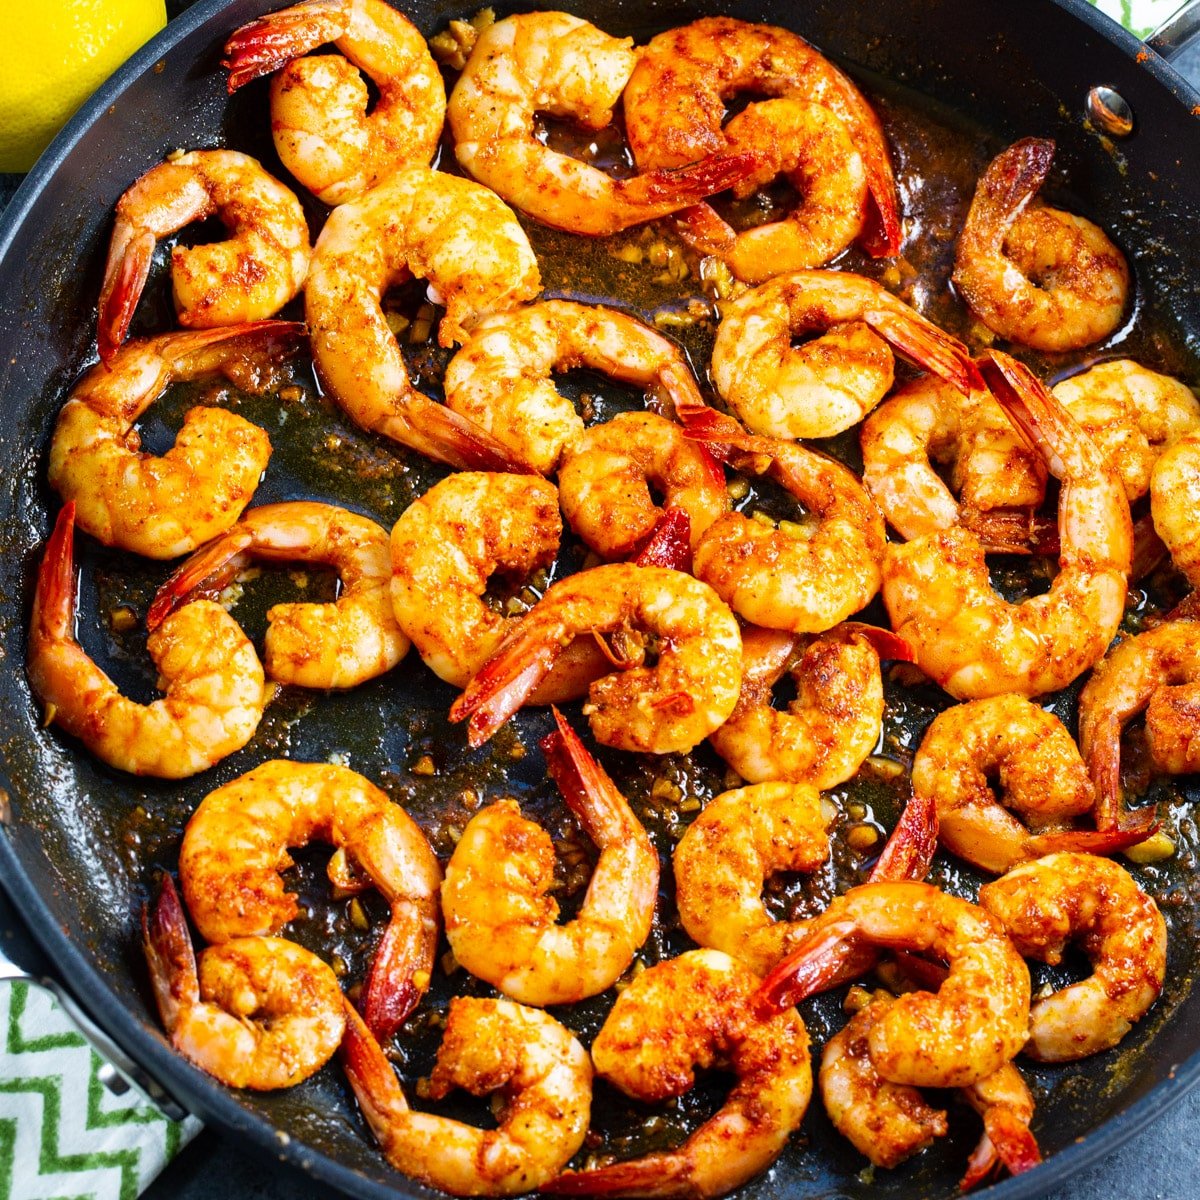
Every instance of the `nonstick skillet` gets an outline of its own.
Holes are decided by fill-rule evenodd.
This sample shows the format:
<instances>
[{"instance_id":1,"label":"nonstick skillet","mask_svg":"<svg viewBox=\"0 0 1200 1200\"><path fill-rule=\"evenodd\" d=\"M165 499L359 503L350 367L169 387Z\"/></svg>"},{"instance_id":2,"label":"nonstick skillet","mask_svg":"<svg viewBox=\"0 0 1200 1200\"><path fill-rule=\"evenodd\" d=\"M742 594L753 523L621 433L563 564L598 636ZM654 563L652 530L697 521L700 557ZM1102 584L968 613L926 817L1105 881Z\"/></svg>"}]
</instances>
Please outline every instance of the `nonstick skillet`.
<instances>
[{"instance_id":1,"label":"nonstick skillet","mask_svg":"<svg viewBox=\"0 0 1200 1200\"><path fill-rule=\"evenodd\" d=\"M1 656L0 754L3 758L0 877L61 976L124 1057L186 1108L345 1191L365 1197L432 1194L389 1169L371 1142L335 1069L293 1092L264 1096L233 1094L191 1068L167 1046L151 1011L134 922L154 863L169 865L181 814L206 791L275 753L318 759L343 750L368 775L377 763L411 762L438 735L415 722L391 724L381 717L385 692L413 696L433 689L414 657L397 675L345 704L321 698L321 721L295 696L277 709L252 747L183 789L108 773L69 741L42 730L22 670L32 570L56 503L45 487L45 452L55 413L67 388L92 351L94 304L112 206L128 183L174 148L228 143L271 161L262 90L228 101L217 60L230 29L280 4L273 0L199 3L124 68L75 119L33 172L6 212L0 245L0 391L6 423L0 440ZM1056 137L1059 167L1088 214L1114 232L1138 270L1140 295L1153 291L1163 318L1160 332L1183 358L1200 359L1200 189L1199 98L1152 53L1078 0L875 2L864 6L817 0L803 7L761 0L719 5L720 12L791 26L839 61L921 92L1006 140L1031 133ZM1200 1079L1200 996L1192 989L1196 936L1191 890L1200 876L1195 827L1183 810L1172 921L1178 935L1167 995L1119 1055L1080 1065L1042 1110L1037 1129L1049 1164L989 1192L999 1198L1037 1195L1134 1132ZM812 1147L793 1146L770 1174L746 1187L746 1196L951 1196L973 1130L911 1169L861 1178L862 1161L810 1117ZM717 5L600 0L577 11L613 32L639 34L719 10ZM1133 134L1119 138L1120 121L1101 131L1085 121L1090 92L1103 84L1132 110ZM403 7L428 35L471 10L444 0L414 0ZM99 553L89 564L82 612L102 612L109 562ZM533 754L504 767L506 786L532 793L542 784ZM111 665L121 682L149 694L132 656ZM523 717L522 738L532 746L544 720ZM379 492L373 503L382 518L397 500ZM298 467L280 487L300 487Z\"/></svg>"}]
</instances>

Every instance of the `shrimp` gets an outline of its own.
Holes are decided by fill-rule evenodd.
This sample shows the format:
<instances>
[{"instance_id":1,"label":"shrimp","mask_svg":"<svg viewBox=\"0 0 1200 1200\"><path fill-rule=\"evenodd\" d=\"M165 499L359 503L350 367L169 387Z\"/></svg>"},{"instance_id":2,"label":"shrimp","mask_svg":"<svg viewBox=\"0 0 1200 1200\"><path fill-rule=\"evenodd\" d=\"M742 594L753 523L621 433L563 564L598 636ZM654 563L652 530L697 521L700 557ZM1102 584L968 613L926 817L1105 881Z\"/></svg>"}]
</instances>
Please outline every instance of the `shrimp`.
<instances>
[{"instance_id":1,"label":"shrimp","mask_svg":"<svg viewBox=\"0 0 1200 1200\"><path fill-rule=\"evenodd\" d=\"M952 707L938 715L927 729L911 768L914 794L928 797L937 807L941 842L949 851L988 871L998 874L1052 850L1075 849L1109 853L1131 843L1119 834L1064 828L1063 823L1094 808L1094 787L1076 744L1058 718L1018 695L1000 695ZM998 801L988 780L997 775L1005 806ZM1027 819L1027 827L1007 808ZM1137 841L1147 835L1145 829L1134 836Z\"/></svg>"},{"instance_id":2,"label":"shrimp","mask_svg":"<svg viewBox=\"0 0 1200 1200\"><path fill-rule=\"evenodd\" d=\"M1010 146L993 160L979 180L958 244L953 282L971 309L990 329L1008 339L1045 351L1077 350L1115 332L1124 314L1130 285L1129 267L1120 251L1099 227L1082 217L1031 202L1049 172L1056 144L1048 139L1026 138Z\"/></svg>"},{"instance_id":3,"label":"shrimp","mask_svg":"<svg viewBox=\"0 0 1200 1200\"><path fill-rule=\"evenodd\" d=\"M461 688L484 666L519 621L494 610L483 599L490 579L497 573L517 581L551 565L557 553L562 529L555 486L537 476L459 472L435 485L403 512L391 531L391 600L395 617L426 663L441 679ZM582 639L567 649L531 700L535 704L584 696L589 684L612 667L597 645Z\"/></svg>"},{"instance_id":4,"label":"shrimp","mask_svg":"<svg viewBox=\"0 0 1200 1200\"><path fill-rule=\"evenodd\" d=\"M656 666L631 666L591 683L584 710L597 741L620 749L659 754L690 751L728 717L736 704L741 678L741 641L736 619L711 587L676 570L613 563L575 574L553 584L533 610L523 618L450 709L451 722L470 718L469 742L479 746L519 708L573 638L581 635L648 633L661 640Z\"/></svg>"},{"instance_id":5,"label":"shrimp","mask_svg":"<svg viewBox=\"0 0 1200 1200\"><path fill-rule=\"evenodd\" d=\"M1166 546L1176 567L1194 587L1200 587L1200 522L1195 518L1200 504L1200 430L1185 435L1160 457L1154 468L1151 480L1151 510L1155 531Z\"/></svg>"},{"instance_id":6,"label":"shrimp","mask_svg":"<svg viewBox=\"0 0 1200 1200\"><path fill-rule=\"evenodd\" d=\"M829 456L781 439L746 436L733 420L708 409L684 416L689 436L728 449L722 452L749 471L755 469L754 455L767 456L770 475L816 516L816 527L806 536L797 536L738 513L730 513L713 522L694 550L694 572L743 618L762 627L805 633L828 630L869 603L879 589L886 542L883 519L853 473Z\"/></svg>"},{"instance_id":7,"label":"shrimp","mask_svg":"<svg viewBox=\"0 0 1200 1200\"><path fill-rule=\"evenodd\" d=\"M883 596L894 630L913 646L921 669L957 699L974 699L1010 692L1029 697L1061 689L1100 659L1115 634L1123 615L1131 556L1131 523L1124 488L1105 456L1025 367L1000 352L988 351L983 368L993 394L1016 425L1037 446L1051 472L1062 481L1059 501L1060 569L1048 592L1015 605L1005 601L992 589L979 538L960 526L889 547L883 574Z\"/></svg>"},{"instance_id":8,"label":"shrimp","mask_svg":"<svg viewBox=\"0 0 1200 1200\"><path fill-rule=\"evenodd\" d=\"M563 300L550 300L493 316L480 322L447 367L444 382L447 406L501 441L511 454L542 474L552 473L584 433L584 423L573 402L555 388L550 373L582 366L639 386L684 408L702 402L693 376L677 346L644 323L615 310Z\"/></svg>"},{"instance_id":9,"label":"shrimp","mask_svg":"<svg viewBox=\"0 0 1200 1200\"><path fill-rule=\"evenodd\" d=\"M660 862L647 834L608 775L591 756L556 708L556 730L541 742L548 770L601 854L576 918L558 925L558 905L548 891L553 882L554 852L549 835L537 824L523 817L515 800L499 800L477 813L467 825L448 865L441 896L447 936L457 962L516 1001L537 1006L572 1003L604 991L622 975L650 933L657 895Z\"/></svg>"},{"instance_id":10,"label":"shrimp","mask_svg":"<svg viewBox=\"0 0 1200 1200\"><path fill-rule=\"evenodd\" d=\"M76 502L79 526L105 544L160 560L188 553L234 525L254 493L271 453L270 440L263 430L231 412L205 406L190 409L172 449L160 457L143 453L134 423L172 382L203 378L241 361L279 354L304 330L296 323L265 322L205 331L175 333L132 342L118 351L108 366L95 366L76 384L59 415L49 451L49 482L66 501Z\"/></svg>"},{"instance_id":11,"label":"shrimp","mask_svg":"<svg viewBox=\"0 0 1200 1200\"><path fill-rule=\"evenodd\" d=\"M413 1111L387 1059L367 1026L349 1005L342 1055L345 1069L362 1111L389 1162L400 1171L425 1184L456 1195L513 1195L532 1191L553 1179L584 1142L590 1116L593 1070L587 1053L570 1031L546 1013L501 999L451 998L443 1038L427 1088L427 1095L439 1100L458 1087L480 1096L499 1092L498 1127L482 1130L446 1117Z\"/></svg>"},{"instance_id":12,"label":"shrimp","mask_svg":"<svg viewBox=\"0 0 1200 1200\"><path fill-rule=\"evenodd\" d=\"M197 962L177 892L167 875L155 904L142 909L143 946L160 1017L175 1048L195 1064L230 1087L270 1090L293 1086L315 1073L331 1058L341 1042L345 1026L343 998L334 971L317 956L288 940L270 937L242 937L205 949Z\"/></svg>"},{"instance_id":13,"label":"shrimp","mask_svg":"<svg viewBox=\"0 0 1200 1200\"><path fill-rule=\"evenodd\" d=\"M1072 1061L1116 1046L1156 1000L1165 980L1167 937L1165 924L1156 904L1118 863L1091 855L1063 851L1019 866L980 889L980 905L1002 923L1020 954L1057 965L1069 940L1077 940L1094 965L1091 977L1033 1002L1029 1017L1029 1042L1024 1051L1035 1060L1053 1062Z\"/></svg>"},{"instance_id":14,"label":"shrimp","mask_svg":"<svg viewBox=\"0 0 1200 1200\"><path fill-rule=\"evenodd\" d=\"M842 123L862 161L870 197L861 241L874 258L898 254L902 236L898 197L887 142L877 117L853 82L799 36L785 29L720 16L701 19L658 35L642 51L623 98L629 144L642 171L679 166L711 154L740 149L748 142L756 150L788 140L781 128L780 113L766 101L747 110L767 105L768 113L749 118L747 125L724 124L727 100L743 92L807 102L828 109ZM854 189L839 197L839 205L852 203L858 192ZM762 120L773 126L770 135L759 134ZM736 136L743 129L745 140Z\"/></svg>"},{"instance_id":15,"label":"shrimp","mask_svg":"<svg viewBox=\"0 0 1200 1200\"><path fill-rule=\"evenodd\" d=\"M782 438L827 437L850 428L874 408L893 385L893 357L889 344L966 395L979 384L977 369L965 347L872 280L844 272L810 270L781 275L724 304L712 353L711 372L716 389L751 432ZM794 338L818 331L823 335L795 347Z\"/></svg>"},{"instance_id":16,"label":"shrimp","mask_svg":"<svg viewBox=\"0 0 1200 1200\"><path fill-rule=\"evenodd\" d=\"M410 645L393 616L388 590L391 574L387 532L372 520L336 506L316 502L295 501L253 508L231 529L182 565L160 589L146 616L151 631L174 610L198 593L218 593L254 559L270 562L304 561L331 565L339 570L341 593L333 603L291 603L274 605L268 612L264 662L268 676L282 683L314 688L344 689L354 687L391 669L401 660Z\"/></svg>"},{"instance_id":17,"label":"shrimp","mask_svg":"<svg viewBox=\"0 0 1200 1200\"><path fill-rule=\"evenodd\" d=\"M869 1050L871 1031L895 1001L889 993L877 990L873 995L852 988L846 1005L854 1014L845 1027L825 1044L817 1084L833 1126L875 1165L891 1169L948 1133L946 1112L932 1108L916 1088L882 1079L874 1069ZM1034 1111L1033 1099L1017 1068L1007 1063L992 1075L960 1090L960 1095L984 1117L985 1131L961 1185L964 1192L982 1180L1002 1161L1015 1176L1040 1163L1040 1153L1029 1127Z\"/></svg>"},{"instance_id":18,"label":"shrimp","mask_svg":"<svg viewBox=\"0 0 1200 1200\"><path fill-rule=\"evenodd\" d=\"M885 706L879 656L908 661L912 656L906 645L883 629L846 623L807 643L794 634L750 626L742 631L743 678L737 706L726 722L709 736L713 748L741 777L753 783L787 780L829 790L852 777L878 741ZM771 690L786 672L796 683L796 697L784 711L771 706Z\"/></svg>"},{"instance_id":19,"label":"shrimp","mask_svg":"<svg viewBox=\"0 0 1200 1200\"><path fill-rule=\"evenodd\" d=\"M920 1087L965 1087L987 1078L1011 1060L1025 1043L1030 999L1030 973L998 921L980 907L921 882L906 880L863 884L834 899L824 913L813 921L809 934L766 978L756 998L763 1011L778 1012L838 981L848 953L861 943L933 955L948 963L948 975L937 992L917 991L899 997L870 1032L870 1059L882 1079Z\"/></svg>"},{"instance_id":20,"label":"shrimp","mask_svg":"<svg viewBox=\"0 0 1200 1200\"><path fill-rule=\"evenodd\" d=\"M335 208L318 238L305 291L306 311L317 374L335 400L358 425L453 466L489 470L526 470L494 439L472 423L421 393L410 382L401 352L383 314L380 300L386 288L415 274L429 280L431 295L447 307L438 331L443 347L466 338L465 327L488 312L510 309L537 294L540 284L536 258L514 214L491 192L467 180L418 166L399 169L358 199Z\"/></svg>"},{"instance_id":21,"label":"shrimp","mask_svg":"<svg viewBox=\"0 0 1200 1200\"><path fill-rule=\"evenodd\" d=\"M223 942L235 937L276 933L298 914L297 896L286 891L281 872L293 864L286 851L321 839L339 848L327 870L332 883L349 892L363 887L348 863L354 862L390 903L391 918L378 946L363 997L363 1013L376 1036L389 1038L417 1004L429 984L438 932L437 901L442 872L425 836L404 810L358 773L334 764L270 760L205 796L187 825L180 852L179 873L188 909L200 933L210 942Z\"/></svg>"},{"instance_id":22,"label":"shrimp","mask_svg":"<svg viewBox=\"0 0 1200 1200\"><path fill-rule=\"evenodd\" d=\"M659 963L639 975L618 997L591 1048L597 1073L640 1102L659 1102L685 1094L694 1084L696 1067L728 1067L738 1080L722 1107L677 1148L589 1170L567 1171L543 1189L554 1194L709 1198L724 1195L769 1167L804 1117L813 1090L808 1034L798 1013L790 1010L764 1019L755 1012L751 1001L759 979L726 954L702 948Z\"/></svg>"},{"instance_id":23,"label":"shrimp","mask_svg":"<svg viewBox=\"0 0 1200 1200\"><path fill-rule=\"evenodd\" d=\"M266 15L237 29L225 45L229 94L259 76L278 70L271 83L271 124L275 147L284 166L322 202L333 207L356 198L400 167L429 164L437 150L447 101L442 77L422 35L408 19L383 0L310 0ZM300 57L330 41L340 53ZM363 75L374 85L377 96L368 114L368 91Z\"/></svg>"},{"instance_id":24,"label":"shrimp","mask_svg":"<svg viewBox=\"0 0 1200 1200\"><path fill-rule=\"evenodd\" d=\"M134 774L179 780L201 772L243 747L255 733L268 699L262 667L251 644L231 617L215 603L202 600L187 605L164 621L148 640L147 647L166 695L147 706L128 700L75 640L76 590L73 550L75 508L70 502L61 511L44 552L35 590L28 648L27 670L31 688L45 708L45 724L56 723L108 765Z\"/></svg>"},{"instance_id":25,"label":"shrimp","mask_svg":"<svg viewBox=\"0 0 1200 1200\"><path fill-rule=\"evenodd\" d=\"M183 327L205 329L270 318L298 294L305 281L311 251L307 224L301 205L290 190L266 173L257 160L232 150L196 150L150 169L119 200L100 294L97 341L102 362L111 365L126 335L149 274L156 242L197 221L219 216L230 232L228 240L189 247L177 244L171 251L172 286L178 321Z\"/></svg>"},{"instance_id":26,"label":"shrimp","mask_svg":"<svg viewBox=\"0 0 1200 1200\"><path fill-rule=\"evenodd\" d=\"M572 118L588 130L605 129L638 59L630 39L614 39L583 19L560 12L532 12L500 19L481 34L448 101L447 118L460 165L508 202L543 223L580 234L602 236L668 214L733 184L756 165L756 159L746 155L713 156L670 171L654 171L617 181L595 167L547 148L537 135L534 116L539 113Z\"/></svg>"},{"instance_id":27,"label":"shrimp","mask_svg":"<svg viewBox=\"0 0 1200 1200\"><path fill-rule=\"evenodd\" d=\"M1079 697L1079 724L1080 746L1096 790L1096 821L1099 829L1144 828L1153 820L1153 805L1127 819L1121 812L1120 740L1123 726L1144 710L1147 740L1153 765L1167 774L1187 774L1200 770L1200 746L1195 715L1200 679L1200 622L1177 618L1116 644L1098 665Z\"/></svg>"},{"instance_id":28,"label":"shrimp","mask_svg":"<svg viewBox=\"0 0 1200 1200\"><path fill-rule=\"evenodd\" d=\"M559 472L560 501L564 515L576 534L597 554L606 559L628 559L652 533L665 508L676 508L688 515L690 544L693 550L708 528L731 507L723 470L704 446L688 438L678 425L652 412L626 412L586 431L564 457ZM656 504L652 489L663 497L662 508Z\"/></svg>"}]
</instances>

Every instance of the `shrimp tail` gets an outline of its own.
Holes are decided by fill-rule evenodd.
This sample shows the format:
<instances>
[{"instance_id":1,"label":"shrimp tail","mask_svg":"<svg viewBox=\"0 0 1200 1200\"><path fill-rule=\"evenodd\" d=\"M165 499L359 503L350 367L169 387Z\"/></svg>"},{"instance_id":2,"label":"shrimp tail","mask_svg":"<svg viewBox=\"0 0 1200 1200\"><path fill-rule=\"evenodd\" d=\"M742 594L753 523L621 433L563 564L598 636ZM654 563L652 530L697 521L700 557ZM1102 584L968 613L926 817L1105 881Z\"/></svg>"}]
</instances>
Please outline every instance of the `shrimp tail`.
<instances>
[{"instance_id":1,"label":"shrimp tail","mask_svg":"<svg viewBox=\"0 0 1200 1200\"><path fill-rule=\"evenodd\" d=\"M1103 720L1103 727L1094 731L1089 762L1089 768L1096 796L1094 811L1095 824L1098 830L1107 832L1119 829L1121 796L1120 775L1120 723L1111 716Z\"/></svg>"},{"instance_id":2,"label":"shrimp tail","mask_svg":"<svg viewBox=\"0 0 1200 1200\"><path fill-rule=\"evenodd\" d=\"M227 89L230 94L257 78L275 71L294 59L336 39L346 32L350 18L350 0L307 0L301 4L269 14L239 27L225 43L222 65L229 70Z\"/></svg>"},{"instance_id":3,"label":"shrimp tail","mask_svg":"<svg viewBox=\"0 0 1200 1200\"><path fill-rule=\"evenodd\" d=\"M340 1049L343 1067L363 1115L378 1141L385 1149L390 1139L390 1129L410 1110L393 1069L366 1023L348 1000L344 1000L346 1024Z\"/></svg>"},{"instance_id":4,"label":"shrimp tail","mask_svg":"<svg viewBox=\"0 0 1200 1200\"><path fill-rule=\"evenodd\" d=\"M906 879L923 880L929 871L937 846L939 825L935 800L932 795L912 793L902 814L869 876L869 882L885 882Z\"/></svg>"},{"instance_id":5,"label":"shrimp tail","mask_svg":"<svg viewBox=\"0 0 1200 1200\"><path fill-rule=\"evenodd\" d=\"M231 582L248 561L245 551L254 539L248 531L235 529L217 538L191 556L160 587L149 607L146 619L147 628L152 632L170 615L189 602L200 597L212 598Z\"/></svg>"},{"instance_id":6,"label":"shrimp tail","mask_svg":"<svg viewBox=\"0 0 1200 1200\"><path fill-rule=\"evenodd\" d=\"M1055 151L1054 140L1038 138L1025 138L1014 143L994 159L978 182L976 203L982 206L986 226L991 230L998 246L1012 225L1041 187L1049 171Z\"/></svg>"},{"instance_id":7,"label":"shrimp tail","mask_svg":"<svg viewBox=\"0 0 1200 1200\"><path fill-rule=\"evenodd\" d=\"M554 780L568 806L577 816L594 842L602 846L611 841L614 834L628 825L628 807L613 781L587 749L556 706L551 706L557 729L542 739L540 745L546 760L548 772Z\"/></svg>"},{"instance_id":8,"label":"shrimp tail","mask_svg":"<svg viewBox=\"0 0 1200 1200\"><path fill-rule=\"evenodd\" d=\"M565 1172L538 1190L561 1195L585 1195L653 1197L688 1197L696 1195L690 1164L680 1155L656 1154L632 1161L615 1163L592 1170Z\"/></svg>"},{"instance_id":9,"label":"shrimp tail","mask_svg":"<svg viewBox=\"0 0 1200 1200\"><path fill-rule=\"evenodd\" d=\"M760 170L762 163L759 154L747 152L712 156L678 168L666 168L635 176L616 184L622 200L635 206L656 209L662 216L724 190Z\"/></svg>"},{"instance_id":10,"label":"shrimp tail","mask_svg":"<svg viewBox=\"0 0 1200 1200\"><path fill-rule=\"evenodd\" d=\"M847 962L858 957L861 948L852 921L838 921L811 934L797 945L764 979L753 999L755 1009L764 1018L774 1015L821 991L836 985L842 976Z\"/></svg>"},{"instance_id":11,"label":"shrimp tail","mask_svg":"<svg viewBox=\"0 0 1200 1200\"><path fill-rule=\"evenodd\" d=\"M416 911L409 913L394 908L392 917L377 947L362 996L362 1015L373 1036L381 1042L390 1040L419 1003L427 988L432 971L437 931L432 923L426 923Z\"/></svg>"},{"instance_id":12,"label":"shrimp tail","mask_svg":"<svg viewBox=\"0 0 1200 1200\"><path fill-rule=\"evenodd\" d=\"M876 155L868 155L866 161L867 180L870 202L867 207L866 219L858 240L862 248L873 258L895 257L899 252L902 241L902 231L895 178L885 158L881 163Z\"/></svg>"},{"instance_id":13,"label":"shrimp tail","mask_svg":"<svg viewBox=\"0 0 1200 1200\"><path fill-rule=\"evenodd\" d=\"M663 567L691 573L692 567L690 519L686 510L669 505L664 511L632 560L634 565Z\"/></svg>"},{"instance_id":14,"label":"shrimp tail","mask_svg":"<svg viewBox=\"0 0 1200 1200\"><path fill-rule=\"evenodd\" d=\"M1016 429L1045 459L1048 471L1061 480L1067 469L1054 447L1084 438L1082 431L1073 418L1025 365L1000 351L988 350L979 365L987 386Z\"/></svg>"},{"instance_id":15,"label":"shrimp tail","mask_svg":"<svg viewBox=\"0 0 1200 1200\"><path fill-rule=\"evenodd\" d=\"M1060 542L1057 521L1029 510L1015 509L994 509L989 511L967 510L962 513L961 523L979 538L985 553L1000 553L1057 557L1060 551Z\"/></svg>"},{"instance_id":16,"label":"shrimp tail","mask_svg":"<svg viewBox=\"0 0 1200 1200\"><path fill-rule=\"evenodd\" d=\"M894 311L887 309L874 309L863 314L865 322L896 349L932 373L938 376L965 396L983 387L979 369L965 345L915 313Z\"/></svg>"},{"instance_id":17,"label":"shrimp tail","mask_svg":"<svg viewBox=\"0 0 1200 1200\"><path fill-rule=\"evenodd\" d=\"M1157 831L1160 825L1156 815L1156 806L1150 805L1136 811L1130 819L1110 829L1084 830L1068 830L1031 836L1025 845L1032 855L1037 856L1066 851L1103 855L1112 854L1143 842Z\"/></svg>"},{"instance_id":18,"label":"shrimp tail","mask_svg":"<svg viewBox=\"0 0 1200 1200\"><path fill-rule=\"evenodd\" d=\"M1133 539L1130 575L1132 580L1140 580L1151 574L1169 556L1169 549L1159 536L1154 528L1152 516L1148 514L1133 521Z\"/></svg>"},{"instance_id":19,"label":"shrimp tail","mask_svg":"<svg viewBox=\"0 0 1200 1200\"><path fill-rule=\"evenodd\" d=\"M34 645L72 639L74 635L76 608L76 585L73 547L76 504L70 500L60 511L51 535L46 544L38 575L34 598L30 638Z\"/></svg>"},{"instance_id":20,"label":"shrimp tail","mask_svg":"<svg viewBox=\"0 0 1200 1200\"><path fill-rule=\"evenodd\" d=\"M687 208L675 214L673 220L676 233L691 248L704 255L724 255L731 250L737 239L737 232L718 215L712 207L704 202Z\"/></svg>"},{"instance_id":21,"label":"shrimp tail","mask_svg":"<svg viewBox=\"0 0 1200 1200\"><path fill-rule=\"evenodd\" d=\"M111 367L113 359L127 337L132 318L148 278L156 243L154 233L144 229L140 231L127 219L118 216L111 239L98 304L97 349L103 363Z\"/></svg>"},{"instance_id":22,"label":"shrimp tail","mask_svg":"<svg viewBox=\"0 0 1200 1200\"><path fill-rule=\"evenodd\" d=\"M915 651L909 642L892 631L878 626L856 621L844 621L838 628L842 633L862 638L868 642L883 661L916 662Z\"/></svg>"},{"instance_id":23,"label":"shrimp tail","mask_svg":"<svg viewBox=\"0 0 1200 1200\"><path fill-rule=\"evenodd\" d=\"M177 1026L181 1009L199 1004L199 982L195 955L182 904L172 878L164 872L160 878L158 894L153 904L143 905L141 919L144 951L159 1013L165 1028L172 1033Z\"/></svg>"},{"instance_id":24,"label":"shrimp tail","mask_svg":"<svg viewBox=\"0 0 1200 1200\"><path fill-rule=\"evenodd\" d=\"M186 330L159 340L160 353L178 370L199 374L218 369L240 356L252 353L256 356L283 356L291 352L297 340L307 335L307 328L303 322L268 319L208 329Z\"/></svg>"},{"instance_id":25,"label":"shrimp tail","mask_svg":"<svg viewBox=\"0 0 1200 1200\"><path fill-rule=\"evenodd\" d=\"M967 1170L960 1182L960 1189L966 1193L993 1174L1003 1164L1013 1176L1029 1170L1041 1163L1041 1153L1034 1136L1026 1124L1005 1108L997 1106L987 1109L984 1114L985 1131L970 1158Z\"/></svg>"},{"instance_id":26,"label":"shrimp tail","mask_svg":"<svg viewBox=\"0 0 1200 1200\"><path fill-rule=\"evenodd\" d=\"M375 430L435 460L459 469L517 474L535 474L529 465L516 457L503 445L472 420L414 391L409 391L387 416L376 424Z\"/></svg>"}]
</instances>

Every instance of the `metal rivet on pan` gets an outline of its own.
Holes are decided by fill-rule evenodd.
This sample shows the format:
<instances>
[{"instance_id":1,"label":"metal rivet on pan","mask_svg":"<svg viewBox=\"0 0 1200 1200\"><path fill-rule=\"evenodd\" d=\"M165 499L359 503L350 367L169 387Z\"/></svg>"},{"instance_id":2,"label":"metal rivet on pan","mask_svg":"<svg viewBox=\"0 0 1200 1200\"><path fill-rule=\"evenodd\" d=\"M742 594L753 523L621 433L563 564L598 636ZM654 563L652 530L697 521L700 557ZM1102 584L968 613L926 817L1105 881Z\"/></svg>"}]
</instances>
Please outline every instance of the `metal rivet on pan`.
<instances>
[{"instance_id":1,"label":"metal rivet on pan","mask_svg":"<svg viewBox=\"0 0 1200 1200\"><path fill-rule=\"evenodd\" d=\"M1132 109L1122 95L1108 86L1101 85L1090 88L1086 98L1086 111L1089 122L1100 131L1114 137L1126 137L1133 131L1134 120Z\"/></svg>"}]
</instances>

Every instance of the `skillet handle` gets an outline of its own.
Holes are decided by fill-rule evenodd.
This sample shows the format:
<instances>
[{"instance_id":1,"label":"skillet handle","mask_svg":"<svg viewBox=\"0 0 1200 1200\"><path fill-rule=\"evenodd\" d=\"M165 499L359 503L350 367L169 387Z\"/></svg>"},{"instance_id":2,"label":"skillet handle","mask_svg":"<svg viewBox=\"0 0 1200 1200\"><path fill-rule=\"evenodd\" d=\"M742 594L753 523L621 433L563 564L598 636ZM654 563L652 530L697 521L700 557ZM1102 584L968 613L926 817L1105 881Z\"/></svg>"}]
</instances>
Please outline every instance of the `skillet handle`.
<instances>
[{"instance_id":1,"label":"skillet handle","mask_svg":"<svg viewBox=\"0 0 1200 1200\"><path fill-rule=\"evenodd\" d=\"M103 1061L97 1075L108 1089L116 1095L123 1095L132 1089L169 1119L177 1121L185 1119L190 1114L97 1026L62 985L44 975L34 963L34 953L19 935L12 946L0 940L0 981L25 981L50 991L74 1025ZM19 965L9 954L11 949L26 962L26 966Z\"/></svg>"},{"instance_id":2,"label":"skillet handle","mask_svg":"<svg viewBox=\"0 0 1200 1200\"><path fill-rule=\"evenodd\" d=\"M1145 40L1145 44L1169 62L1174 61L1195 44L1200 36L1200 0L1189 0L1183 6L1165 21Z\"/></svg>"}]
</instances>

